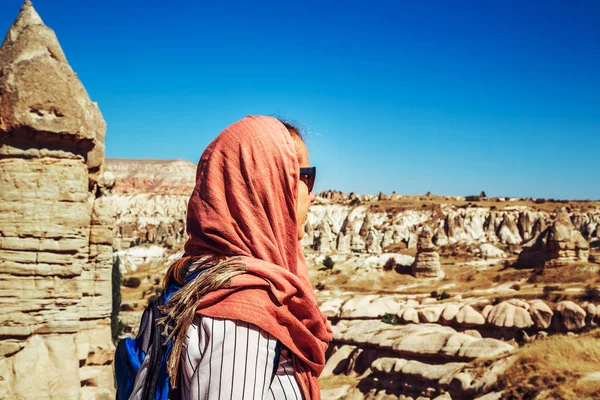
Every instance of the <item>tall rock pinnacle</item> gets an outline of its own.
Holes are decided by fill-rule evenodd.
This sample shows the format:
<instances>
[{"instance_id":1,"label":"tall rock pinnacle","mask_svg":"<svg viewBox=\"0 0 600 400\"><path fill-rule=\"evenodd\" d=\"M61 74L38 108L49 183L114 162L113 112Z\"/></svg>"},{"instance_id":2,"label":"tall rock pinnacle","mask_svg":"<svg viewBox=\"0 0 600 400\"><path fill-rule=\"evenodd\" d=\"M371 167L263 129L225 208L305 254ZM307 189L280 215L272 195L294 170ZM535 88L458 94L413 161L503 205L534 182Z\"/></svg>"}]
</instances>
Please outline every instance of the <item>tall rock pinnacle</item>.
<instances>
[{"instance_id":1,"label":"tall rock pinnacle","mask_svg":"<svg viewBox=\"0 0 600 400\"><path fill-rule=\"evenodd\" d=\"M109 192L107 181L99 178L104 165L104 145L105 123L96 104L91 102L84 88L70 67L53 31L45 26L30 2L26 0L18 17L8 32L0 49L0 317L0 398L9 399L47 398L64 399L114 399L111 361L114 348L111 338L112 286L112 242L114 221L110 202L104 194Z\"/></svg>"},{"instance_id":2,"label":"tall rock pinnacle","mask_svg":"<svg viewBox=\"0 0 600 400\"><path fill-rule=\"evenodd\" d=\"M32 136L32 132L37 132L36 139L39 143L60 141L65 145L86 154L86 162L93 175L99 167L104 157L104 140L106 125L96 104L92 103L85 89L69 65L56 36L53 30L45 25L29 0L22 5L20 13L8 32L0 49L0 135Z\"/></svg>"}]
</instances>

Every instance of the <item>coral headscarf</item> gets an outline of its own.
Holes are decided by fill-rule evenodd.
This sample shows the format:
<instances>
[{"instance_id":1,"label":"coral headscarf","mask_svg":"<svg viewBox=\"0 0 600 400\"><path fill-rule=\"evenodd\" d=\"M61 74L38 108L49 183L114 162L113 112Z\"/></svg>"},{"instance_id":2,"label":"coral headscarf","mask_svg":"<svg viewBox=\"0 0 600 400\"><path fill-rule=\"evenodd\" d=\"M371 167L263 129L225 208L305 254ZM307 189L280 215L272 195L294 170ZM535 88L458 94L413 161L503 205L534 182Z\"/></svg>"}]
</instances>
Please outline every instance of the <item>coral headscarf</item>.
<instances>
[{"instance_id":1,"label":"coral headscarf","mask_svg":"<svg viewBox=\"0 0 600 400\"><path fill-rule=\"evenodd\" d=\"M188 205L187 222L188 241L185 246L186 255L218 254L228 256L241 256L247 272L232 278L228 287L215 290L202 297L197 307L197 313L212 317L240 320L254 324L273 335L292 352L297 379L306 400L321 399L317 379L325 364L324 354L331 337L331 330L324 315L319 310L313 288L310 283L302 249L297 237L296 207L299 176L299 165L292 137L284 125L275 118L260 116L248 116L225 129L204 151L197 168L196 185Z\"/></svg>"}]
</instances>

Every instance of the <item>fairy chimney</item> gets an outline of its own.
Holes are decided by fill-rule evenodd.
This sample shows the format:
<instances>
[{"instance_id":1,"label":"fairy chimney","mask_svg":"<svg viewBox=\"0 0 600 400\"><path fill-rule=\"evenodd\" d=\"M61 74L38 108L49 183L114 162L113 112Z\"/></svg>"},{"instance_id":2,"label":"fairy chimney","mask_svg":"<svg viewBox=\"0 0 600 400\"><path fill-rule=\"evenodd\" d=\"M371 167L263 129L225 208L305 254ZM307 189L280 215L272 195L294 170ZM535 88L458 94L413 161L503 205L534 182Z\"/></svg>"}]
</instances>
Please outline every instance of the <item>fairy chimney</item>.
<instances>
[{"instance_id":1,"label":"fairy chimney","mask_svg":"<svg viewBox=\"0 0 600 400\"><path fill-rule=\"evenodd\" d=\"M433 235L431 229L425 225L422 229L419 235L417 245L417 253L412 268L412 275L417 278L442 278L444 275L441 267L439 255L436 251L432 241Z\"/></svg>"},{"instance_id":2,"label":"fairy chimney","mask_svg":"<svg viewBox=\"0 0 600 400\"><path fill-rule=\"evenodd\" d=\"M66 399L114 397L111 362L113 349L110 322L112 302L111 287L113 215L97 181L103 172L105 123L97 105L91 101L85 89L69 65L53 30L47 27L28 0L6 35L0 50L0 301L0 398L57 398Z\"/></svg>"}]
</instances>

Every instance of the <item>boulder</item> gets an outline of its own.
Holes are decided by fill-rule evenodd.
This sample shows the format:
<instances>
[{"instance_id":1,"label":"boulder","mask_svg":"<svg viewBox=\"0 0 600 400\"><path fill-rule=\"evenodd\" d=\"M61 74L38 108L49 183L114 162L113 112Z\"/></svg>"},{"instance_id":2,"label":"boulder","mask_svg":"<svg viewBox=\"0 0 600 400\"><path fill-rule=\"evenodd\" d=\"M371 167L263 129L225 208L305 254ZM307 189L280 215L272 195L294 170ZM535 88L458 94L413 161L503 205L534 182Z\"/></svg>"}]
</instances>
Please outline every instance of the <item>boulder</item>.
<instances>
[{"instance_id":1,"label":"boulder","mask_svg":"<svg viewBox=\"0 0 600 400\"><path fill-rule=\"evenodd\" d=\"M435 250L432 240L432 231L427 227L423 227L419 236L417 246L417 252L414 263L412 266L412 275L417 278L442 278L443 274L438 254Z\"/></svg>"},{"instance_id":2,"label":"boulder","mask_svg":"<svg viewBox=\"0 0 600 400\"><path fill-rule=\"evenodd\" d=\"M424 307L419 308L418 311L419 321L425 323L437 323L439 320L446 306L445 304L438 304L436 305L428 305Z\"/></svg>"},{"instance_id":3,"label":"boulder","mask_svg":"<svg viewBox=\"0 0 600 400\"><path fill-rule=\"evenodd\" d=\"M530 302L530 307L529 311L533 322L538 329L547 329L551 325L552 319L554 313L553 312L548 305L541 300L537 299Z\"/></svg>"},{"instance_id":4,"label":"boulder","mask_svg":"<svg viewBox=\"0 0 600 400\"><path fill-rule=\"evenodd\" d=\"M483 316L477 311L469 305L464 305L458 312L455 317L456 323L465 326L480 326L485 324L485 320Z\"/></svg>"},{"instance_id":5,"label":"boulder","mask_svg":"<svg viewBox=\"0 0 600 400\"><path fill-rule=\"evenodd\" d=\"M563 301L557 304L552 322L555 329L562 332L579 330L585 326L586 313L585 310L578 305L571 301Z\"/></svg>"},{"instance_id":6,"label":"boulder","mask_svg":"<svg viewBox=\"0 0 600 400\"><path fill-rule=\"evenodd\" d=\"M515 302L504 301L492 307L486 320L487 324L500 328L515 329L523 329L531 327L534 323L528 311L523 307L514 305ZM526 302L525 304L529 309L529 306Z\"/></svg>"}]
</instances>

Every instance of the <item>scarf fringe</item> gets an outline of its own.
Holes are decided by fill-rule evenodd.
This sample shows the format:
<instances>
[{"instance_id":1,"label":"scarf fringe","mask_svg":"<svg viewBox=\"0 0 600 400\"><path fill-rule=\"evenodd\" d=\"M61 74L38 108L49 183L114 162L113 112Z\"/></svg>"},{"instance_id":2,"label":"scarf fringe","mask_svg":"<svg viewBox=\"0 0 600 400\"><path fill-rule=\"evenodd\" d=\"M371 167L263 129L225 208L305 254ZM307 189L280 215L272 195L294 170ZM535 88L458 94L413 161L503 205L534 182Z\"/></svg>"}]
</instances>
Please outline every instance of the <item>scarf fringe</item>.
<instances>
[{"instance_id":1,"label":"scarf fringe","mask_svg":"<svg viewBox=\"0 0 600 400\"><path fill-rule=\"evenodd\" d=\"M195 316L198 303L202 297L211 292L219 289L229 287L232 278L246 272L246 266L240 257L230 257L211 267L186 284L173 295L166 305L158 307L164 316L157 319L158 324L163 325L164 344L173 339L173 345L167 361L167 371L171 379L172 388L177 388L179 367L182 349L187 331ZM177 262L170 268L178 270L177 266L185 265L190 259L186 257Z\"/></svg>"}]
</instances>

